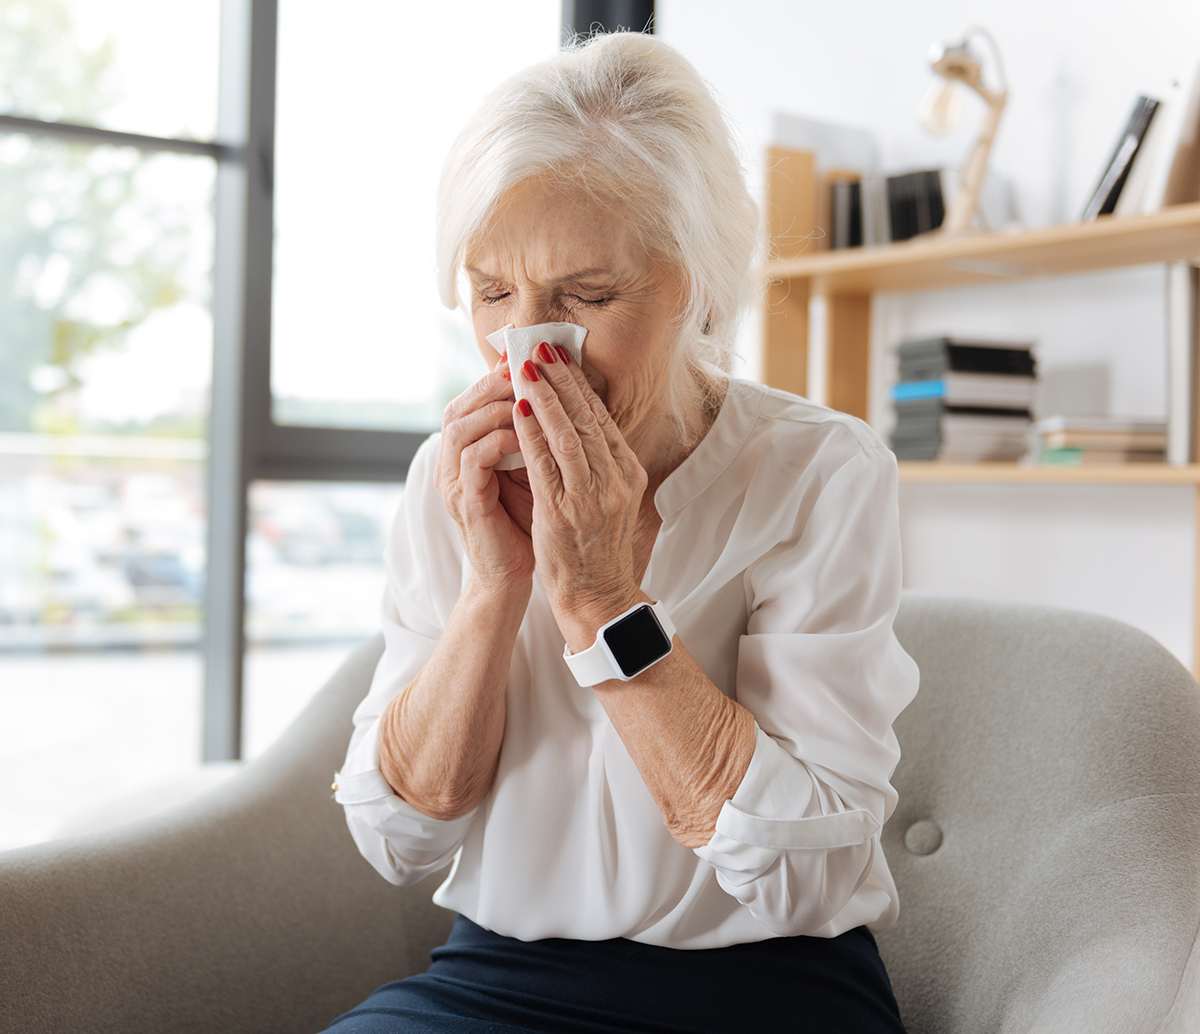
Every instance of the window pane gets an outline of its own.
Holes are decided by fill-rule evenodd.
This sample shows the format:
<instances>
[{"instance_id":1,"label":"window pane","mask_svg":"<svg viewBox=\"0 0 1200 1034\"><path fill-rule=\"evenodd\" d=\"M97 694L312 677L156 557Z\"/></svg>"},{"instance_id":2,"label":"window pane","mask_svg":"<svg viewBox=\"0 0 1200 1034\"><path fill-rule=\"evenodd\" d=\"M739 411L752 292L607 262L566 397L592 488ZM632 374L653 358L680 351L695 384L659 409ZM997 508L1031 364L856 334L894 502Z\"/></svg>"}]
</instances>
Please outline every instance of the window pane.
<instances>
[{"instance_id":1,"label":"window pane","mask_svg":"<svg viewBox=\"0 0 1200 1034\"><path fill-rule=\"evenodd\" d=\"M199 638L206 536L205 463L212 338L210 310L213 164L208 158L142 154L129 148L87 147L0 133L0 729L0 780L14 789L0 806L0 828L8 845L54 834L105 798L155 783L163 793L172 776L198 768L200 732Z\"/></svg>"},{"instance_id":2,"label":"window pane","mask_svg":"<svg viewBox=\"0 0 1200 1034\"><path fill-rule=\"evenodd\" d=\"M11 651L0 651L0 773L8 789L0 808L0 851L131 817L134 799L143 801L138 810L171 804L185 784L201 773L199 721L202 678L199 657L194 649L147 653L112 650L94 653L73 652L52 657Z\"/></svg>"},{"instance_id":3,"label":"window pane","mask_svg":"<svg viewBox=\"0 0 1200 1034\"><path fill-rule=\"evenodd\" d=\"M444 404L483 372L465 319L444 309L437 298L433 270L434 197L441 163L455 135L486 92L511 71L551 55L559 43L560 0L515 0L502 10L478 0L449 4L398 5L391 0L351 0L332 23L324 5L297 2L281 5L278 91L276 206L277 237L272 360L273 416L280 423L406 429L437 427ZM314 55L320 55L321 75L313 75Z\"/></svg>"},{"instance_id":4,"label":"window pane","mask_svg":"<svg viewBox=\"0 0 1200 1034\"><path fill-rule=\"evenodd\" d=\"M195 638L204 541L203 479L212 339L209 309L214 165L209 159L163 154L146 156L129 148L87 147L0 133L0 480L6 501L0 516L6 539L14 545L0 589L0 628L9 642L70 644L134 639ZM190 629L166 634L163 623Z\"/></svg>"},{"instance_id":5,"label":"window pane","mask_svg":"<svg viewBox=\"0 0 1200 1034\"><path fill-rule=\"evenodd\" d=\"M387 533L402 496L402 485L342 483L255 482L250 489L250 528L247 545L247 650L245 674L245 755L251 758L268 746L336 669L353 646L377 632L384 581L382 558Z\"/></svg>"},{"instance_id":6,"label":"window pane","mask_svg":"<svg viewBox=\"0 0 1200 1034\"><path fill-rule=\"evenodd\" d=\"M219 17L220 0L190 0L186 3L165 3L153 0L0 0L0 112L47 120L73 122L160 136L212 139L216 129Z\"/></svg>"}]
</instances>

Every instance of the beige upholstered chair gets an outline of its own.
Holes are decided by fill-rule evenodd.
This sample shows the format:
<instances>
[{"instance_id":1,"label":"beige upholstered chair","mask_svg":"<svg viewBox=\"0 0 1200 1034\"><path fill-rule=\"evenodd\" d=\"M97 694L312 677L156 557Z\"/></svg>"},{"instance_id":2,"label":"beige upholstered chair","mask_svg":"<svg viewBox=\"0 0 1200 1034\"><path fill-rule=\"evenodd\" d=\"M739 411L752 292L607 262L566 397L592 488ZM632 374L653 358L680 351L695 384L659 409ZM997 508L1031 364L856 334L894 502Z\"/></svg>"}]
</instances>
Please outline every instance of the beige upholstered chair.
<instances>
[{"instance_id":1,"label":"beige upholstered chair","mask_svg":"<svg viewBox=\"0 0 1200 1034\"><path fill-rule=\"evenodd\" d=\"M1200 1030L1200 962L1194 949L1200 917L1200 688L1171 656L1143 634L1111 620L1061 610L914 596L906 599L896 628L922 670L922 691L897 724L904 756L896 775L901 805L883 833L903 902L900 924L879 938L911 1034L1194 1032ZM428 901L436 880L397 891L356 855L328 786L348 738L350 712L365 690L380 645L375 640L359 648L270 752L206 796L158 816L102 832L0 854L0 1033L310 1034L386 980L425 967L427 952L449 929L450 918Z\"/></svg>"}]
</instances>

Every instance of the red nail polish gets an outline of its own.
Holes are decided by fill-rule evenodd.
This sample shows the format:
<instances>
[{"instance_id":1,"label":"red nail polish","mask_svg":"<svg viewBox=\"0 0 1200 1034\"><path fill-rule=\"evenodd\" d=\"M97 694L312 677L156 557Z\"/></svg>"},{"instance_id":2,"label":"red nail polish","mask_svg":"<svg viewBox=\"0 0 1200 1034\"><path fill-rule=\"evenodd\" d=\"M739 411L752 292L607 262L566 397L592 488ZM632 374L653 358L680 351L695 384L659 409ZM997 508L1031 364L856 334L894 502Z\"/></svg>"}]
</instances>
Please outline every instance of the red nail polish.
<instances>
[{"instance_id":1,"label":"red nail polish","mask_svg":"<svg viewBox=\"0 0 1200 1034\"><path fill-rule=\"evenodd\" d=\"M509 369L505 369L502 373L502 377L507 381L511 381L511 373Z\"/></svg>"},{"instance_id":2,"label":"red nail polish","mask_svg":"<svg viewBox=\"0 0 1200 1034\"><path fill-rule=\"evenodd\" d=\"M517 407L522 416L527 417L532 416L532 407L527 399L520 399L517 404Z\"/></svg>"},{"instance_id":3,"label":"red nail polish","mask_svg":"<svg viewBox=\"0 0 1200 1034\"><path fill-rule=\"evenodd\" d=\"M539 356L544 363L551 364L555 362L555 354L546 342L542 342L538 347Z\"/></svg>"},{"instance_id":4,"label":"red nail polish","mask_svg":"<svg viewBox=\"0 0 1200 1034\"><path fill-rule=\"evenodd\" d=\"M531 360L526 360L523 365L522 369L527 379L533 382L536 382L541 379L536 369Z\"/></svg>"},{"instance_id":5,"label":"red nail polish","mask_svg":"<svg viewBox=\"0 0 1200 1034\"><path fill-rule=\"evenodd\" d=\"M556 345L555 348L562 362L566 365L570 365L570 355L564 347L560 345Z\"/></svg>"}]
</instances>

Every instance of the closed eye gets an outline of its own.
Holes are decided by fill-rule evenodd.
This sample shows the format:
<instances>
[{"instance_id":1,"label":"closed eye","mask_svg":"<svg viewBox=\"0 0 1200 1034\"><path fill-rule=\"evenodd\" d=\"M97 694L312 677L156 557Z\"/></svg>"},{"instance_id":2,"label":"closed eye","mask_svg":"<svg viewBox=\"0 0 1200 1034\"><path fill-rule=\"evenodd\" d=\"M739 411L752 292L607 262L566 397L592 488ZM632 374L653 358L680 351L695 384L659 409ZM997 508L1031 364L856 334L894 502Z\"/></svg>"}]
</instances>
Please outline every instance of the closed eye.
<instances>
[{"instance_id":1,"label":"closed eye","mask_svg":"<svg viewBox=\"0 0 1200 1034\"><path fill-rule=\"evenodd\" d=\"M495 295L480 294L481 300L487 304L495 304L507 298L512 292L503 292Z\"/></svg>"},{"instance_id":2,"label":"closed eye","mask_svg":"<svg viewBox=\"0 0 1200 1034\"><path fill-rule=\"evenodd\" d=\"M570 295L571 298L585 305L592 306L600 306L605 304L610 299L606 298L590 299L581 297L576 295Z\"/></svg>"}]
</instances>

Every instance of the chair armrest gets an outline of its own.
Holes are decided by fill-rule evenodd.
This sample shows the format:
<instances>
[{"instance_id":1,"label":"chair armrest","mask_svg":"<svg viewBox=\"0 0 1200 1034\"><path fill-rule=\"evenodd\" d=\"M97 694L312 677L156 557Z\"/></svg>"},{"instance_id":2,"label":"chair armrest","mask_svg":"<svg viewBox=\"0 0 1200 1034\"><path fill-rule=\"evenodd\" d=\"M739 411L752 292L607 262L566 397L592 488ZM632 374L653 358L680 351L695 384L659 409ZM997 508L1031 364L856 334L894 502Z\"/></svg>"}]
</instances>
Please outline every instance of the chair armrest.
<instances>
[{"instance_id":1,"label":"chair armrest","mask_svg":"<svg viewBox=\"0 0 1200 1034\"><path fill-rule=\"evenodd\" d=\"M355 651L271 749L224 784L173 810L120 827L0 854L0 1030L191 1034L313 1031L361 1000L380 984L426 968L430 947L444 940L454 916L429 902L436 879L402 890L381 879L357 853L330 790L331 778L345 751L353 708L365 694L382 646L378 636Z\"/></svg>"}]
</instances>

